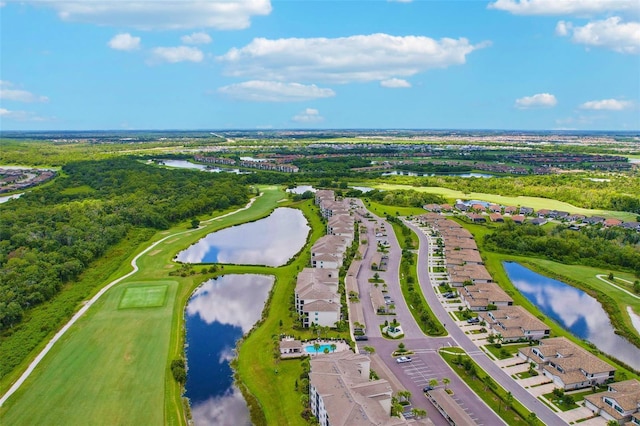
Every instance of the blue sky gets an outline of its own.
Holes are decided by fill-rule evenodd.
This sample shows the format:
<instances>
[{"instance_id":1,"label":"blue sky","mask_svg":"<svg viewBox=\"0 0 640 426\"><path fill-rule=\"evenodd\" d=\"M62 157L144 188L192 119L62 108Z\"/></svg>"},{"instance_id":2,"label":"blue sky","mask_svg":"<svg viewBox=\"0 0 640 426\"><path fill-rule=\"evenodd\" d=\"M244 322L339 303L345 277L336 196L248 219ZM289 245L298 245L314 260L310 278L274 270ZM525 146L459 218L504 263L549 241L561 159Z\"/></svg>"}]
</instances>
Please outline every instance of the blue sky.
<instances>
[{"instance_id":1,"label":"blue sky","mask_svg":"<svg viewBox=\"0 0 640 426\"><path fill-rule=\"evenodd\" d=\"M188 129L341 128L402 128L640 130L640 8L638 0L345 1L211 0L0 0L0 130Z\"/></svg>"}]
</instances>

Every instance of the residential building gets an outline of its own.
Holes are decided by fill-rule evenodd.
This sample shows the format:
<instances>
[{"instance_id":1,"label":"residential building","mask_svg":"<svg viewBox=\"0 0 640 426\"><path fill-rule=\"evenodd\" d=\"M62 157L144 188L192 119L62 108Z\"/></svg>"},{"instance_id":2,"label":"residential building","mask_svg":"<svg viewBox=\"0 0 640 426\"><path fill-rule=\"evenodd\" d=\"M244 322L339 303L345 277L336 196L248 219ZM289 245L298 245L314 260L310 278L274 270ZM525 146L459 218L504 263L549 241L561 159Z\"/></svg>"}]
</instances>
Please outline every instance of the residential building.
<instances>
[{"instance_id":1,"label":"residential building","mask_svg":"<svg viewBox=\"0 0 640 426\"><path fill-rule=\"evenodd\" d=\"M599 415L608 421L612 420L620 424L640 425L640 381L633 379L609 384L607 391L585 396L585 407L591 410L594 414Z\"/></svg>"},{"instance_id":2,"label":"residential building","mask_svg":"<svg viewBox=\"0 0 640 426\"><path fill-rule=\"evenodd\" d=\"M524 339L529 340L539 340L550 335L550 328L543 322L537 318L521 306L515 305L511 306L501 306L496 310L489 311L478 314L486 323L489 330L494 334L499 334L503 337L503 342L510 342Z\"/></svg>"},{"instance_id":3,"label":"residential building","mask_svg":"<svg viewBox=\"0 0 640 426\"><path fill-rule=\"evenodd\" d=\"M486 311L489 305L494 305L499 308L513 305L513 300L504 290L494 283L486 283L480 284L462 286L458 291L461 300L471 311Z\"/></svg>"},{"instance_id":4,"label":"residential building","mask_svg":"<svg viewBox=\"0 0 640 426\"><path fill-rule=\"evenodd\" d=\"M556 386L565 390L578 389L604 383L614 378L615 368L601 359L563 337L543 339L538 346L521 348L518 355L528 362L533 362Z\"/></svg>"},{"instance_id":5,"label":"residential building","mask_svg":"<svg viewBox=\"0 0 640 426\"><path fill-rule=\"evenodd\" d=\"M338 290L338 269L305 268L298 274L296 283L295 294L295 302L296 310L301 319L303 327L310 327L312 324L331 327L335 327L336 322L341 321L341 311L340 296Z\"/></svg>"},{"instance_id":6,"label":"residential building","mask_svg":"<svg viewBox=\"0 0 640 426\"><path fill-rule=\"evenodd\" d=\"M310 362L311 368L309 375L309 396L311 412L316 416L321 426L395 425L408 424L407 420L390 416L391 408L392 389L388 381L382 379L370 380L370 361L367 356L355 354L349 351L344 351L313 357Z\"/></svg>"}]
</instances>

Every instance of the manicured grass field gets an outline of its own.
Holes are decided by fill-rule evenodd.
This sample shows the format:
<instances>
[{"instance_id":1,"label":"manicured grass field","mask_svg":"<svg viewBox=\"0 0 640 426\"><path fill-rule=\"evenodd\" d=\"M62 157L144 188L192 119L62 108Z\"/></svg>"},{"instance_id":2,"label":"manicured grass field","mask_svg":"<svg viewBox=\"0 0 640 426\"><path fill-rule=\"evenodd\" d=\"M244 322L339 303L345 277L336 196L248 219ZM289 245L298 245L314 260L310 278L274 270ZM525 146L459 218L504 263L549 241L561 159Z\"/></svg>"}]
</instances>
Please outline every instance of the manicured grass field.
<instances>
[{"instance_id":1,"label":"manicured grass field","mask_svg":"<svg viewBox=\"0 0 640 426\"><path fill-rule=\"evenodd\" d=\"M170 360L183 356L183 316L186 303L194 288L214 274L203 274L169 277L169 273L177 266L171 261L175 254L208 233L232 225L261 218L269 214L286 195L277 187L262 187L264 194L255 201L251 208L223 218L201 219L201 229L189 231L189 224L185 223L167 231L160 232L141 248L146 248L153 242L170 235L174 235L137 260L140 271L105 294L69 331L53 348L20 389L0 409L0 425L55 424L63 418L65 425L86 424L186 424L180 390L169 371ZM145 287L165 287L165 305L151 309L119 309L121 303L159 303L160 295L138 294L124 295L125 289L138 288L141 283ZM131 270L127 262L124 272ZM288 300L289 293L282 300Z\"/></svg>"},{"instance_id":2,"label":"manicured grass field","mask_svg":"<svg viewBox=\"0 0 640 426\"><path fill-rule=\"evenodd\" d=\"M122 295L118 309L141 308L150 308L163 306L165 302L168 285L154 285L152 286L135 286L126 288Z\"/></svg>"},{"instance_id":3,"label":"manicured grass field","mask_svg":"<svg viewBox=\"0 0 640 426\"><path fill-rule=\"evenodd\" d=\"M426 192L441 195L451 200L460 199L473 199L495 203L503 205L524 206L531 207L536 210L543 209L552 209L566 211L570 213L582 214L588 216L601 216L620 219L626 221L634 221L637 215L632 213L626 212L614 211L591 209L587 209L574 206L568 203L552 199L524 196L511 197L485 193L474 193L476 192L465 193L461 191L438 187L415 187L408 185L386 184L372 184L371 186L381 190L403 190L412 189L421 192Z\"/></svg>"},{"instance_id":4,"label":"manicured grass field","mask_svg":"<svg viewBox=\"0 0 640 426\"><path fill-rule=\"evenodd\" d=\"M174 297L178 286L176 281L160 281L153 284L164 289L168 297L166 305L155 309L118 309L126 287L118 286L109 291L63 338L51 351L21 389L3 406L0 415L0 425L29 425L62 424L69 425L164 424L164 395L162 390L165 382L167 355L169 348Z\"/></svg>"}]
</instances>

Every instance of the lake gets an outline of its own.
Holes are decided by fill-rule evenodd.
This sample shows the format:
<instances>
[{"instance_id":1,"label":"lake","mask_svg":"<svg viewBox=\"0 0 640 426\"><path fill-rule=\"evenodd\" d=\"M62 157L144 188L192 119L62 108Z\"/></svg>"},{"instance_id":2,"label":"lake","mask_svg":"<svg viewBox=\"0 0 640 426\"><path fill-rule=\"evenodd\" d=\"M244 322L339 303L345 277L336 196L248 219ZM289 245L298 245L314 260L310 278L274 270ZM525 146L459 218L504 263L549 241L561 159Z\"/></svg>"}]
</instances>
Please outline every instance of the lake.
<instances>
[{"instance_id":1,"label":"lake","mask_svg":"<svg viewBox=\"0 0 640 426\"><path fill-rule=\"evenodd\" d=\"M273 276L253 275L226 275L213 280L206 281L193 293L188 303L185 314L186 334L186 346L185 350L188 367L185 396L189 398L195 425L251 425L249 411L241 393L233 383L233 372L229 363L235 356L235 348L237 340L247 333L260 318L274 280ZM271 351L271 347L264 349Z\"/></svg>"},{"instance_id":2,"label":"lake","mask_svg":"<svg viewBox=\"0 0 640 426\"><path fill-rule=\"evenodd\" d=\"M296 194L303 194L308 191L314 192L314 194L317 190L312 187L314 186L308 185L299 185L295 187L287 189L286 192Z\"/></svg>"},{"instance_id":3,"label":"lake","mask_svg":"<svg viewBox=\"0 0 640 426\"><path fill-rule=\"evenodd\" d=\"M16 194L5 196L0 197L0 204L4 203L12 199L16 199L23 195L25 193L20 193Z\"/></svg>"},{"instance_id":4,"label":"lake","mask_svg":"<svg viewBox=\"0 0 640 426\"><path fill-rule=\"evenodd\" d=\"M281 266L287 263L304 245L310 229L306 219L300 210L289 208L277 208L273 213L264 219L224 229L210 234L177 255L177 261L188 263L225 263L276 266Z\"/></svg>"},{"instance_id":5,"label":"lake","mask_svg":"<svg viewBox=\"0 0 640 426\"><path fill-rule=\"evenodd\" d=\"M616 334L607 314L598 301L583 291L556 280L538 274L515 262L502 262L510 279L516 288L545 314L576 336L592 343L600 350L627 364L635 369L640 371L640 350L624 338Z\"/></svg>"},{"instance_id":6,"label":"lake","mask_svg":"<svg viewBox=\"0 0 640 426\"><path fill-rule=\"evenodd\" d=\"M447 176L451 176L465 178L491 178L496 177L491 174L471 172L469 173L421 173L406 171L396 171L386 172L382 173L382 176L420 176L424 177Z\"/></svg>"},{"instance_id":7,"label":"lake","mask_svg":"<svg viewBox=\"0 0 640 426\"><path fill-rule=\"evenodd\" d=\"M246 174L251 172L242 172L238 169L233 169L213 167L205 165L193 163L189 161L185 160L175 160L163 159L159 161L164 165L168 167L199 170L207 172L212 172L217 173L222 172L226 172L238 174Z\"/></svg>"}]
</instances>

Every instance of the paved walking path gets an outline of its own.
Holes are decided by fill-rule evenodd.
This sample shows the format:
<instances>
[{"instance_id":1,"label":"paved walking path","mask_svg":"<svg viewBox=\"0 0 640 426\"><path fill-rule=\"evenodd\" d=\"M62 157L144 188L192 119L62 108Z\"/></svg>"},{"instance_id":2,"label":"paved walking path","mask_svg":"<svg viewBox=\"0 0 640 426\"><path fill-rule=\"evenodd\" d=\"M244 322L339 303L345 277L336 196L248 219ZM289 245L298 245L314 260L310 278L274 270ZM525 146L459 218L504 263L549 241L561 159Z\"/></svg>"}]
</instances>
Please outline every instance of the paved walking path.
<instances>
[{"instance_id":1,"label":"paved walking path","mask_svg":"<svg viewBox=\"0 0 640 426\"><path fill-rule=\"evenodd\" d=\"M7 399L17 391L55 344L91 307L95 303L110 289L117 284L135 274L139 269L137 265L138 259L161 243L168 239L195 231L195 229L188 230L168 235L153 243L133 258L131 262L132 271L110 282L80 308L73 316L50 340L42 350L29 365L20 377L0 399L0 407L5 403ZM246 206L232 212L207 220L205 223L224 218L250 208L256 198L252 198Z\"/></svg>"}]
</instances>

